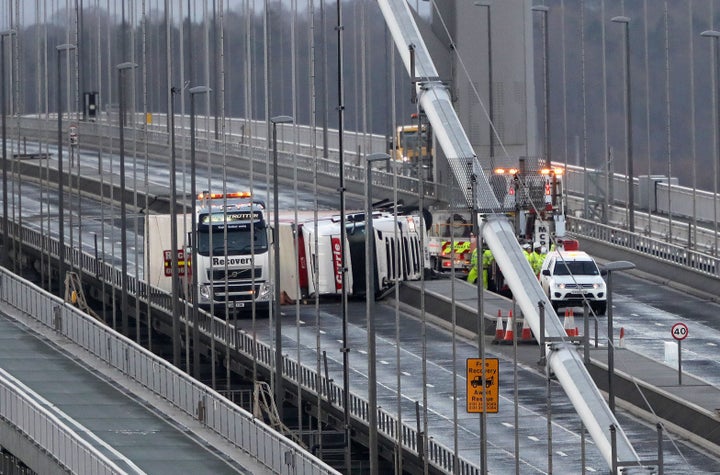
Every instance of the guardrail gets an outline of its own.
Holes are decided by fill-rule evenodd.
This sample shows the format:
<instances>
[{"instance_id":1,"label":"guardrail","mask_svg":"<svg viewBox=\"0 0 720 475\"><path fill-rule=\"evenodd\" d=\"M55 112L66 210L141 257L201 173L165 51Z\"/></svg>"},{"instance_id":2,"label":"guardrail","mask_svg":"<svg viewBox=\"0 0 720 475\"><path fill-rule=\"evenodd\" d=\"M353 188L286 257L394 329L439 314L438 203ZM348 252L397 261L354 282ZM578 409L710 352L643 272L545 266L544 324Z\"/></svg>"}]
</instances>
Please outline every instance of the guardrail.
<instances>
[{"instance_id":1,"label":"guardrail","mask_svg":"<svg viewBox=\"0 0 720 475\"><path fill-rule=\"evenodd\" d=\"M229 429L221 420L231 414L227 406L235 407L218 393L193 380L183 383L189 387L178 395L176 379L187 375L168 363L155 357L128 339L70 306L63 305L55 298L57 312L61 312L62 333L94 354L170 401L188 414L196 417L197 405L202 401L206 416L205 425L224 436ZM230 348L269 371L274 371L274 349L226 321L199 310L198 331L207 338L214 339L218 348ZM282 364L283 376L287 383L324 398L340 414L343 410L343 388L318 374L316 370L300 364L286 357ZM65 255L74 262L75 267L90 277L99 278L118 292L121 287L121 273L108 262L96 260L94 256L68 247ZM390 441L396 441L409 453L419 456L421 451L418 445L420 438L416 430L406 424L400 424L395 416L378 408L378 432ZM127 285L130 293L142 298L150 298L153 312L162 312L171 318L172 310L169 295L128 274ZM58 245L55 240L34 230L11 223L11 233L21 238L25 246L37 251L50 249L56 261ZM428 458L431 465L444 472L453 472L455 456L452 450L433 440L428 440ZM352 393L349 396L350 415L356 421L367 426L370 408L366 400ZM38 312L45 324L55 328L57 317L32 298L20 308L31 314ZM481 469L466 460L458 457L459 475L479 475ZM147 366L137 365L140 357L152 357L156 362L151 371ZM192 328L193 322L180 316L182 324ZM244 422L239 415L233 413L235 425ZM231 440L241 448L247 440ZM227 434L237 434L243 431L235 430ZM275 454L278 462L283 454ZM164 375L153 375L160 370Z\"/></svg>"},{"instance_id":2,"label":"guardrail","mask_svg":"<svg viewBox=\"0 0 720 475\"><path fill-rule=\"evenodd\" d=\"M567 231L580 236L597 240L651 257L656 260L665 262L691 270L716 279L720 279L720 258L686 248L681 246L647 237L618 228L602 224L582 218L569 217L567 221Z\"/></svg>"},{"instance_id":3,"label":"guardrail","mask_svg":"<svg viewBox=\"0 0 720 475\"><path fill-rule=\"evenodd\" d=\"M51 455L58 465L72 473L82 475L112 475L126 472L60 420L49 410L37 401L37 397L29 394L28 389L9 374L0 369L0 413L5 421L29 439L42 450ZM14 275L2 270L3 292L8 279L15 279Z\"/></svg>"},{"instance_id":4,"label":"guardrail","mask_svg":"<svg viewBox=\"0 0 720 475\"><path fill-rule=\"evenodd\" d=\"M127 338L63 301L4 269L0 269L0 299L21 312L70 339L74 343L131 378L228 441L247 453L276 474L337 474L338 472L268 426L205 385L191 378L177 368L146 350ZM55 440L47 438L53 433L46 434L39 432L32 437L52 453L57 450L61 451L60 456L70 458L76 456L76 444L69 443L60 447L48 443ZM14 414L16 406L7 407L10 416ZM88 471L83 473L112 473L112 471Z\"/></svg>"}]
</instances>

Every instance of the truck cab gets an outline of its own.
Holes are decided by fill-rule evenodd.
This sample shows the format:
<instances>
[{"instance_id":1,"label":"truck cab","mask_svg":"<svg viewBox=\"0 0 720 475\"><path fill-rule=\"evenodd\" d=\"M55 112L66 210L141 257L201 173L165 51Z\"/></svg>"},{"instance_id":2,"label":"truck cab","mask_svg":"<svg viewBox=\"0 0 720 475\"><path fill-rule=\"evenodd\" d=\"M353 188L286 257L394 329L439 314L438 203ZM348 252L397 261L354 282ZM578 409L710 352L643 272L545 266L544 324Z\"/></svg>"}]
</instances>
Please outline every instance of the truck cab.
<instances>
[{"instance_id":1,"label":"truck cab","mask_svg":"<svg viewBox=\"0 0 720 475\"><path fill-rule=\"evenodd\" d=\"M606 284L594 259L585 252L581 251L560 250L548 253L540 272L540 283L556 312L561 307L567 307L582 306L585 299L596 314L601 315L606 312L607 304L607 295Z\"/></svg>"},{"instance_id":2,"label":"truck cab","mask_svg":"<svg viewBox=\"0 0 720 475\"><path fill-rule=\"evenodd\" d=\"M250 312L254 303L258 312L267 312L273 294L270 279L270 228L266 220L266 210L263 202L252 199L248 193L239 192L224 195L202 193L197 200L197 227L190 237L190 244L196 246L197 262L191 266L197 273L197 301L200 307L207 309L213 307L215 313ZM191 247L185 253L193 252Z\"/></svg>"}]
</instances>

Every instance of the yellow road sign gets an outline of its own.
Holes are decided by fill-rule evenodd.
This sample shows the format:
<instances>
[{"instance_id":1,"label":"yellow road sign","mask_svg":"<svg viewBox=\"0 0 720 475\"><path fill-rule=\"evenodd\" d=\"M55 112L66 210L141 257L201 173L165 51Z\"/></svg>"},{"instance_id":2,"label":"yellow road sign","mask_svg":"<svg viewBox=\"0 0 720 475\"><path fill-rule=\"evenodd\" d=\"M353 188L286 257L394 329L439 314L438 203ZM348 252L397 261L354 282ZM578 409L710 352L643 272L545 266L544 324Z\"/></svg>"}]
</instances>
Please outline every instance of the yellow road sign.
<instances>
[{"instance_id":1,"label":"yellow road sign","mask_svg":"<svg viewBox=\"0 0 720 475\"><path fill-rule=\"evenodd\" d=\"M483 412L483 400L485 400L485 409L487 413L497 413L499 406L499 358L485 358L485 367L484 374L485 380L483 386L483 359L479 358L467 358L467 413L479 413Z\"/></svg>"}]
</instances>

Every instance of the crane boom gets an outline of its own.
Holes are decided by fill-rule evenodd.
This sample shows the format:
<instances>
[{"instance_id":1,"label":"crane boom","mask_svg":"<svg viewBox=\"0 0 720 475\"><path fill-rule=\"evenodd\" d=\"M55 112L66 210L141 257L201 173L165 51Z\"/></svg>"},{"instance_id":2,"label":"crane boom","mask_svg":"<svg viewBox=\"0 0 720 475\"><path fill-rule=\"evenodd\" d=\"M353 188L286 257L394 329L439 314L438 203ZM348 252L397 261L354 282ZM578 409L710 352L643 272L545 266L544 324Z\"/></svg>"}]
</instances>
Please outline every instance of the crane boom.
<instances>
[{"instance_id":1,"label":"crane boom","mask_svg":"<svg viewBox=\"0 0 720 475\"><path fill-rule=\"evenodd\" d=\"M502 269L510 288L534 334L539 336L540 328L539 303L543 303L545 310L545 336L554 341L546 347L547 363L554 373L610 468L618 465L633 464L637 466L623 468L623 473L631 473L636 470L646 473L637 454L584 365L574 345L567 341L557 340L566 337L565 331L520 248L512 227L504 215L489 213L482 224L481 234ZM438 144L447 158L450 167L463 190L468 206L475 210L499 210L499 204L483 171L452 104L448 90L438 78L438 74L418 29L406 0L377 0L406 69L412 78L417 79L416 86L419 101L435 132ZM616 431L615 435L617 460L613 460L611 425ZM414 62L410 55L410 48L414 49ZM415 68L411 72L411 62Z\"/></svg>"}]
</instances>

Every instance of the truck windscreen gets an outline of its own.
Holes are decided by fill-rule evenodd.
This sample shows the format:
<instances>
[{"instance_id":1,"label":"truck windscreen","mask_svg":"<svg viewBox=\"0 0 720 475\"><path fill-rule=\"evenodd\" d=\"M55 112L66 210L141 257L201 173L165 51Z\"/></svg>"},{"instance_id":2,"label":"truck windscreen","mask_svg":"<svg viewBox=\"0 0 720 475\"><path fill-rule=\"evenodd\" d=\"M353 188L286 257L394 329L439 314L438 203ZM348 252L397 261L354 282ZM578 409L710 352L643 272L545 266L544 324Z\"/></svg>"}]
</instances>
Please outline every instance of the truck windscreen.
<instances>
[{"instance_id":1,"label":"truck windscreen","mask_svg":"<svg viewBox=\"0 0 720 475\"><path fill-rule=\"evenodd\" d=\"M267 228L258 226L254 228L254 235L251 233L249 225L237 228L229 226L226 234L223 229L214 228L211 233L208 228L198 230L198 254L205 256L209 256L212 250L212 256L233 255L250 255L253 251L253 242L254 244L254 253L257 254L267 252L268 246ZM224 239L227 234L227 241Z\"/></svg>"}]
</instances>

